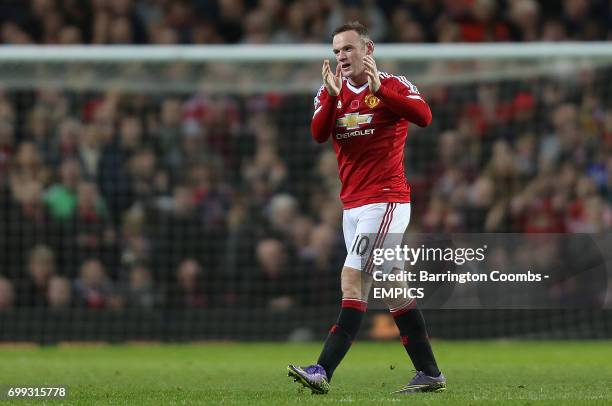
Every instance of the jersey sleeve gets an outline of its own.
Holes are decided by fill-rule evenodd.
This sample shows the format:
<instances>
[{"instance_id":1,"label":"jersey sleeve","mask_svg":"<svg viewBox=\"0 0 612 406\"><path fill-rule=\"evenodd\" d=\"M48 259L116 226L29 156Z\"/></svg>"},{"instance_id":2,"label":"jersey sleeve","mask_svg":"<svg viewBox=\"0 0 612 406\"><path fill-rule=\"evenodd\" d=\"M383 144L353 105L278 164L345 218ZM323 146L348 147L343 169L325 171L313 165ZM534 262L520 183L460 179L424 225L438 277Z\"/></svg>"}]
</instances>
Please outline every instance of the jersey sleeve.
<instances>
[{"instance_id":1,"label":"jersey sleeve","mask_svg":"<svg viewBox=\"0 0 612 406\"><path fill-rule=\"evenodd\" d=\"M321 87L314 98L314 111L311 124L311 132L313 139L319 143L327 141L333 130L335 118L335 108L337 97L329 94L324 86Z\"/></svg>"},{"instance_id":2,"label":"jersey sleeve","mask_svg":"<svg viewBox=\"0 0 612 406\"><path fill-rule=\"evenodd\" d=\"M392 76L389 81L393 88L401 95L417 97L422 97L417 87L409 81L407 80L405 76Z\"/></svg>"},{"instance_id":3,"label":"jersey sleeve","mask_svg":"<svg viewBox=\"0 0 612 406\"><path fill-rule=\"evenodd\" d=\"M429 106L416 87L403 76L390 76L385 78L376 94L387 106L389 109L399 116L422 127L426 127L431 123L432 117L431 111Z\"/></svg>"},{"instance_id":4,"label":"jersey sleeve","mask_svg":"<svg viewBox=\"0 0 612 406\"><path fill-rule=\"evenodd\" d=\"M322 85L319 89L315 97L314 98L314 109L316 110L317 108L321 106L322 102L328 95L328 94L324 86Z\"/></svg>"}]
</instances>

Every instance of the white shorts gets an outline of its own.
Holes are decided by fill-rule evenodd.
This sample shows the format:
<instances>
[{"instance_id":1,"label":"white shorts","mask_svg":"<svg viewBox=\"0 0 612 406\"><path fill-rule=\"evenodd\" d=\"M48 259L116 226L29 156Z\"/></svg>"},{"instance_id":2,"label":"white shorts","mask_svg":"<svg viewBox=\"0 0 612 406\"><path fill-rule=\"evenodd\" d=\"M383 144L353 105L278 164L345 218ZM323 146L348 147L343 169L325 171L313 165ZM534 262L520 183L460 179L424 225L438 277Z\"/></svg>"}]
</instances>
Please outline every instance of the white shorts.
<instances>
[{"instance_id":1,"label":"white shorts","mask_svg":"<svg viewBox=\"0 0 612 406\"><path fill-rule=\"evenodd\" d=\"M344 210L343 215L343 231L347 251L347 255L344 266L372 274L373 267L372 254L374 249L394 247L402 243L402 239L410 220L411 207L409 203L375 203ZM388 272L391 268L396 267L403 269L403 262L384 261L383 269Z\"/></svg>"}]
</instances>

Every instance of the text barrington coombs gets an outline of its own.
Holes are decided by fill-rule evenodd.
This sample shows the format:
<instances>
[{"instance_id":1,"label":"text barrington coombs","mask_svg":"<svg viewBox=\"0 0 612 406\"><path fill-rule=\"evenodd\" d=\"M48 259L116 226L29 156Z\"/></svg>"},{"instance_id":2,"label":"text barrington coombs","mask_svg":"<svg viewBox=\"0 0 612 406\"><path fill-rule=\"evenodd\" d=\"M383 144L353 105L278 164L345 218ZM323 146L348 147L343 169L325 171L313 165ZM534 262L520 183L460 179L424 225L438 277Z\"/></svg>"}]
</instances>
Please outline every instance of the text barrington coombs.
<instances>
[{"instance_id":1,"label":"text barrington coombs","mask_svg":"<svg viewBox=\"0 0 612 406\"><path fill-rule=\"evenodd\" d=\"M405 261L414 266L419 261L423 262L428 261L451 261L458 265L462 265L467 262L476 261L483 261L485 257L484 253L487 247L486 245L477 249L471 248L426 248L423 243L420 247L416 248L405 246L397 246L394 248L377 248L373 250L373 263L378 266L383 264L386 261Z\"/></svg>"},{"instance_id":2,"label":"text barrington coombs","mask_svg":"<svg viewBox=\"0 0 612 406\"><path fill-rule=\"evenodd\" d=\"M463 284L469 282L539 282L549 277L549 275L544 275L528 271L525 273L504 273L496 270L486 273L473 273L469 272L461 273L455 273L448 271L444 273L431 273L423 270L418 272L402 272L395 274L394 273L388 274L381 271L374 271L373 276L374 281L380 281L431 282L455 282Z\"/></svg>"}]
</instances>

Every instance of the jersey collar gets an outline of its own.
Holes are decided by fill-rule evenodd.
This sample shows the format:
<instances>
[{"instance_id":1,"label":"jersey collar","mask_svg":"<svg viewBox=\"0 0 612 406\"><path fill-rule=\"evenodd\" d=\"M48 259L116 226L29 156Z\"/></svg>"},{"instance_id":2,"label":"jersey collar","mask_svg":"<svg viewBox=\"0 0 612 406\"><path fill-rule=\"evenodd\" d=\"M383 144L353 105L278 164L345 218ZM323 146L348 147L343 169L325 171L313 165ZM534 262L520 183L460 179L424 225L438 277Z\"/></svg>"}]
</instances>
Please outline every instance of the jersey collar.
<instances>
[{"instance_id":1,"label":"jersey collar","mask_svg":"<svg viewBox=\"0 0 612 406\"><path fill-rule=\"evenodd\" d=\"M368 87L368 82L365 83L358 88L357 88L350 83L348 79L345 79L347 87L354 93L357 94L361 93L364 90Z\"/></svg>"}]
</instances>

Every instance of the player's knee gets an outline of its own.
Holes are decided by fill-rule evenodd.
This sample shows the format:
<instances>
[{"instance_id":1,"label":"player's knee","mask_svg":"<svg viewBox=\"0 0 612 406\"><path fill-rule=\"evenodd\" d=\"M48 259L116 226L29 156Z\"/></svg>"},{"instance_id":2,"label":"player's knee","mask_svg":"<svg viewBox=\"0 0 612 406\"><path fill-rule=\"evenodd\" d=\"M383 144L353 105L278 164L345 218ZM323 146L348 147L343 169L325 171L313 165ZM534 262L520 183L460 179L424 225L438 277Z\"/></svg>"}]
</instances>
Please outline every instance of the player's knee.
<instances>
[{"instance_id":1,"label":"player's knee","mask_svg":"<svg viewBox=\"0 0 612 406\"><path fill-rule=\"evenodd\" d=\"M363 300L367 300L369 294L369 290L371 286L371 278L362 272L345 266L342 271L341 284L342 294L343 298L354 298Z\"/></svg>"},{"instance_id":2,"label":"player's knee","mask_svg":"<svg viewBox=\"0 0 612 406\"><path fill-rule=\"evenodd\" d=\"M342 297L345 298L349 298L360 299L365 300L366 299L362 293L360 287L356 286L343 286L342 289Z\"/></svg>"},{"instance_id":3,"label":"player's knee","mask_svg":"<svg viewBox=\"0 0 612 406\"><path fill-rule=\"evenodd\" d=\"M383 300L388 309L391 310L399 308L407 302L411 298L407 298L402 294L394 294L392 295L384 296ZM396 287L385 287L385 289L392 292L397 292L393 289ZM403 288L398 288L401 290Z\"/></svg>"},{"instance_id":4,"label":"player's knee","mask_svg":"<svg viewBox=\"0 0 612 406\"><path fill-rule=\"evenodd\" d=\"M414 298L398 297L396 298L389 298L383 299L386 305L390 312L393 312L399 309L406 309L414 306L416 303Z\"/></svg>"},{"instance_id":5,"label":"player's knee","mask_svg":"<svg viewBox=\"0 0 612 406\"><path fill-rule=\"evenodd\" d=\"M404 307L411 302L413 298L406 295L408 286L407 282L394 280L395 281L387 281L378 283L377 285L390 292L402 292L400 293L395 293L391 295L387 295L383 297L383 301L389 310L392 310Z\"/></svg>"}]
</instances>

